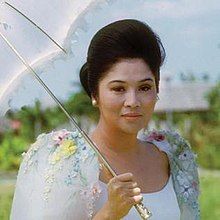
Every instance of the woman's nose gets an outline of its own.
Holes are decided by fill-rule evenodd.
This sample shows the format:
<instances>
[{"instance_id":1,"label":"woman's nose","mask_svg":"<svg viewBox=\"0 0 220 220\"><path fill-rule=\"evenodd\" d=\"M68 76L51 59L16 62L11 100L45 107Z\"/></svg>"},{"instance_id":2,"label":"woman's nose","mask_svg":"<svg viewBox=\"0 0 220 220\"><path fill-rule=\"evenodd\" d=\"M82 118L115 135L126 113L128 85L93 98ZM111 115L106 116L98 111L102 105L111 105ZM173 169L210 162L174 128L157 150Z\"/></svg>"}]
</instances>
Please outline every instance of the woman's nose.
<instances>
[{"instance_id":1,"label":"woman's nose","mask_svg":"<svg viewBox=\"0 0 220 220\"><path fill-rule=\"evenodd\" d=\"M124 103L125 107L135 108L136 107L140 107L140 102L138 97L136 93L136 91L131 91L127 93L125 98L125 102Z\"/></svg>"}]
</instances>

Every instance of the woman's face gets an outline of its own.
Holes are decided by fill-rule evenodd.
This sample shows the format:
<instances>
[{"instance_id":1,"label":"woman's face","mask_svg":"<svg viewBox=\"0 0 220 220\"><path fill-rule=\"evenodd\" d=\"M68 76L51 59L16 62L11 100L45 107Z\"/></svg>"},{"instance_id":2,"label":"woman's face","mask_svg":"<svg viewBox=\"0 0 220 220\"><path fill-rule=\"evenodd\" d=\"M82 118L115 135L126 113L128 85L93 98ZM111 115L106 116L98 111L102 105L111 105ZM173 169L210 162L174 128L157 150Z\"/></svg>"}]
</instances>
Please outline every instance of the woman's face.
<instances>
[{"instance_id":1,"label":"woman's face","mask_svg":"<svg viewBox=\"0 0 220 220\"><path fill-rule=\"evenodd\" d=\"M122 132L134 134L147 125L153 113L156 101L156 87L155 80L154 76L149 67L142 59L136 58L130 59L123 59L115 64L105 75L100 81L98 89L99 89L98 98L96 98L100 112L100 119L102 123L103 123L111 129L115 129Z\"/></svg>"}]
</instances>

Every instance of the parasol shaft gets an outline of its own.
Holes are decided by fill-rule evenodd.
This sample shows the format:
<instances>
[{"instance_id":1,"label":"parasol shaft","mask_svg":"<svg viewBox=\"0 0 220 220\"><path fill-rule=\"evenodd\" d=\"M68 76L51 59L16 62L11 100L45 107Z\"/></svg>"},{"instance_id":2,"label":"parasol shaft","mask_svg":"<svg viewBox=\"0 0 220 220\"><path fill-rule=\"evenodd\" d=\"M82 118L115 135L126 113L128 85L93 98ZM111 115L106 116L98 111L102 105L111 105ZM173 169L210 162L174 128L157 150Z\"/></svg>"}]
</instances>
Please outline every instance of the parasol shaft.
<instances>
[{"instance_id":1,"label":"parasol shaft","mask_svg":"<svg viewBox=\"0 0 220 220\"><path fill-rule=\"evenodd\" d=\"M101 153L98 148L95 144L89 137L79 126L73 117L69 114L65 108L52 92L49 88L42 80L35 71L28 63L19 53L16 49L7 39L0 31L0 35L6 43L16 55L19 59L33 75L37 80L43 87L49 95L57 104L69 119L71 123L74 127L77 131L78 130L87 142L97 154L101 159L106 167L112 175L114 177L118 176L117 175L110 165L106 159ZM140 216L142 220L150 219L148 218L152 215L150 211L145 207L144 207L143 203L139 203L139 204L134 205Z\"/></svg>"}]
</instances>

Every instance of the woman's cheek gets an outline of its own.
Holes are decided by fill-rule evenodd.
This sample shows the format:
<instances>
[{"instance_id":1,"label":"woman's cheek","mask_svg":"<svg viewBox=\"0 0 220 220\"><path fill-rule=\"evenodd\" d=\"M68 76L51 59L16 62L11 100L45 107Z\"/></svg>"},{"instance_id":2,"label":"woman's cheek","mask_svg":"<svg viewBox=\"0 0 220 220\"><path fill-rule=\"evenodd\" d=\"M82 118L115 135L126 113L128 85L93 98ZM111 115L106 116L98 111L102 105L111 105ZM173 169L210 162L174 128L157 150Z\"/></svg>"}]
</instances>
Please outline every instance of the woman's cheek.
<instances>
[{"instance_id":1,"label":"woman's cheek","mask_svg":"<svg viewBox=\"0 0 220 220\"><path fill-rule=\"evenodd\" d=\"M142 104L145 105L155 105L156 103L156 97L154 93L149 93L151 94L146 95L148 96L142 97Z\"/></svg>"},{"instance_id":2,"label":"woman's cheek","mask_svg":"<svg viewBox=\"0 0 220 220\"><path fill-rule=\"evenodd\" d=\"M108 108L115 108L120 107L122 103L122 99L123 99L121 96L115 95L111 93L106 93L106 94L103 101L104 101L106 106L108 106Z\"/></svg>"}]
</instances>

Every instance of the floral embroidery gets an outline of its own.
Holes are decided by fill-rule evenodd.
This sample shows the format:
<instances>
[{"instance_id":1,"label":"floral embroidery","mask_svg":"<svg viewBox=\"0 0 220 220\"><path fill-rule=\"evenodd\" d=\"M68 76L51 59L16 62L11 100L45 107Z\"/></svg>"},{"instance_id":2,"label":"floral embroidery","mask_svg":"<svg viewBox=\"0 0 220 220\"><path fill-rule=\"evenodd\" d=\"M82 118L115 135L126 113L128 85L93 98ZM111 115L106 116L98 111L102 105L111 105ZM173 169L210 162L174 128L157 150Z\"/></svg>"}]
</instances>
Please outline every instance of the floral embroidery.
<instances>
[{"instance_id":1,"label":"floral embroidery","mask_svg":"<svg viewBox=\"0 0 220 220\"><path fill-rule=\"evenodd\" d=\"M193 159L192 154L189 150L185 150L187 151L184 151L180 154L178 158L181 160L186 160Z\"/></svg>"},{"instance_id":2,"label":"floral embroidery","mask_svg":"<svg viewBox=\"0 0 220 220\"><path fill-rule=\"evenodd\" d=\"M96 200L99 196L101 192L101 190L100 186L98 182L95 183L91 185L91 186L80 190L80 194L82 197L82 199L86 200L86 204L88 212L88 218L91 219L92 219L94 210L93 211L94 207L94 204Z\"/></svg>"},{"instance_id":3,"label":"floral embroidery","mask_svg":"<svg viewBox=\"0 0 220 220\"><path fill-rule=\"evenodd\" d=\"M185 185L181 187L180 188L180 193L184 200L184 202L188 202L187 201L190 197L190 196L194 194L194 192L193 188L189 185Z\"/></svg>"},{"instance_id":4,"label":"floral embroidery","mask_svg":"<svg viewBox=\"0 0 220 220\"><path fill-rule=\"evenodd\" d=\"M64 129L62 130L55 132L52 138L55 142L55 145L60 145L64 139L69 133L67 130Z\"/></svg>"},{"instance_id":5,"label":"floral embroidery","mask_svg":"<svg viewBox=\"0 0 220 220\"><path fill-rule=\"evenodd\" d=\"M55 176L57 172L63 168L63 161L71 156L77 152L77 145L75 139L71 138L71 132L68 132L68 131L64 129L56 132L52 132L52 136L51 138L53 142L51 143L49 147L50 153L48 159L49 166L45 173L45 185L43 193L44 195L44 199L46 202L49 198L49 193L51 192L52 186L55 180ZM70 178L76 177L76 172L75 175L71 174L68 175L64 181L68 186L71 182Z\"/></svg>"},{"instance_id":6,"label":"floral embroidery","mask_svg":"<svg viewBox=\"0 0 220 220\"><path fill-rule=\"evenodd\" d=\"M170 132L166 132L166 137L173 150L170 156L170 163L172 172L174 175L174 186L180 207L187 206L187 211L181 214L184 220L190 218L185 216L189 215L186 213L191 213L191 216L195 216L192 218L196 220L200 219L200 214L198 202L199 190L199 181L198 176L197 165L195 160L196 156L193 152L188 142L181 137L178 133L169 131Z\"/></svg>"},{"instance_id":7,"label":"floral embroidery","mask_svg":"<svg viewBox=\"0 0 220 220\"><path fill-rule=\"evenodd\" d=\"M88 158L92 159L95 155L94 152L91 148L87 148L86 143L82 136L78 131L70 132L62 130L57 132L53 132L51 138L53 141L48 148L50 152L48 157L48 161L50 166L48 168L45 172L45 185L43 195L44 200L48 201L53 185L57 177L57 174L61 171L65 165L70 168L69 170L65 169L65 172L63 181L65 184L67 186L80 184L82 190L80 194L84 200L89 194L91 199L89 201L88 197L85 201L87 203L89 216L92 216L93 208L92 208L96 197L101 193L98 187L91 187L91 183L88 180L88 175L84 170L81 166L88 161ZM64 164L64 160L68 158L66 162L70 165Z\"/></svg>"},{"instance_id":8,"label":"floral embroidery","mask_svg":"<svg viewBox=\"0 0 220 220\"><path fill-rule=\"evenodd\" d=\"M50 155L49 158L49 164L54 164L61 160L61 159L66 158L67 158L76 152L77 149L76 144L73 140L62 140L62 142L61 142L59 147L55 150L55 152Z\"/></svg>"},{"instance_id":9,"label":"floral embroidery","mask_svg":"<svg viewBox=\"0 0 220 220\"><path fill-rule=\"evenodd\" d=\"M179 171L176 178L180 186L180 197L182 197L184 201L184 202L188 202L187 201L190 197L192 195L195 193L195 188L194 188L192 183L191 183L193 179L194 178L190 175L184 174L180 169Z\"/></svg>"},{"instance_id":10,"label":"floral embroidery","mask_svg":"<svg viewBox=\"0 0 220 220\"><path fill-rule=\"evenodd\" d=\"M162 133L154 131L153 132L152 131L148 137L147 136L147 141L155 141L153 140L158 141L160 141L158 142L165 140L165 137Z\"/></svg>"},{"instance_id":11,"label":"floral embroidery","mask_svg":"<svg viewBox=\"0 0 220 220\"><path fill-rule=\"evenodd\" d=\"M100 187L94 186L93 185L92 190L93 195L96 195L97 193L100 194L101 192L101 191Z\"/></svg>"},{"instance_id":12,"label":"floral embroidery","mask_svg":"<svg viewBox=\"0 0 220 220\"><path fill-rule=\"evenodd\" d=\"M32 144L29 150L27 151L29 152L23 152L22 155L23 159L24 171L22 172L26 173L31 166L35 163L37 163L36 159L33 163L33 158L36 153L37 153L40 148L41 147L43 146L46 138L46 136L43 132L43 134L39 135L36 142Z\"/></svg>"}]
</instances>

